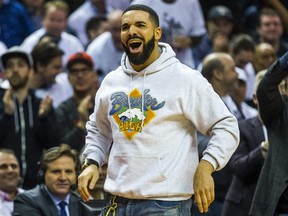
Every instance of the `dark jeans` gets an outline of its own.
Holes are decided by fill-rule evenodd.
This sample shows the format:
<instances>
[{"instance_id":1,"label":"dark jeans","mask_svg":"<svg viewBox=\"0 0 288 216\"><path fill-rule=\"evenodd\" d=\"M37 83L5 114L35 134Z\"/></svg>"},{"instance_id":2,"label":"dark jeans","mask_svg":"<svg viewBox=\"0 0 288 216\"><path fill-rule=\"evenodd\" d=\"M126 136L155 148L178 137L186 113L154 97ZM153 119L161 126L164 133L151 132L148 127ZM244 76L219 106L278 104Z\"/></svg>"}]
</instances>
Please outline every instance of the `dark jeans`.
<instances>
[{"instance_id":1,"label":"dark jeans","mask_svg":"<svg viewBox=\"0 0 288 216\"><path fill-rule=\"evenodd\" d=\"M115 216L123 216L130 215L145 216L149 215L153 216L192 216L190 211L192 203L192 200L190 199L182 201L170 201L148 200L138 200L124 199L120 198L118 201L116 197L115 202L111 201L109 206L105 207L103 211L101 212L100 216L113 216L115 211ZM107 215L108 211L110 213Z\"/></svg>"}]
</instances>

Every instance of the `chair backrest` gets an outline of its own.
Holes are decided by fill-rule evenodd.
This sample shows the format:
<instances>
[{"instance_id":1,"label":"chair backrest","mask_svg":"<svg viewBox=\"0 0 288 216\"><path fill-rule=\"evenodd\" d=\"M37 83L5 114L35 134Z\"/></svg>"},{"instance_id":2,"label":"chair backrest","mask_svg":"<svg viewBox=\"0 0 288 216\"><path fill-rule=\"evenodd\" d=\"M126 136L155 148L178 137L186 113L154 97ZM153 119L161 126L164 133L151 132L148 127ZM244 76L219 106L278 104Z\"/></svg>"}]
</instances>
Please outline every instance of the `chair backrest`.
<instances>
[{"instance_id":1,"label":"chair backrest","mask_svg":"<svg viewBox=\"0 0 288 216\"><path fill-rule=\"evenodd\" d=\"M80 211L79 215L82 216L92 216L99 215L104 207L106 206L107 202L106 200L102 200L99 199L95 200L89 200L88 202L80 201Z\"/></svg>"}]
</instances>

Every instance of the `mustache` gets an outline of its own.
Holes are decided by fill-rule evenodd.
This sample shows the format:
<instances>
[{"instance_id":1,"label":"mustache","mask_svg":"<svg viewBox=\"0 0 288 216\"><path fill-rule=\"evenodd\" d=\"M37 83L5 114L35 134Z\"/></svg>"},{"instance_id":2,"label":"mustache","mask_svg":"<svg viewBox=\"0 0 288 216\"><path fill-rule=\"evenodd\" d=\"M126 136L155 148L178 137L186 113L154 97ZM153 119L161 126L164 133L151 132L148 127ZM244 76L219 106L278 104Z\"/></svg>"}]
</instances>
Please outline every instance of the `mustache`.
<instances>
[{"instance_id":1,"label":"mustache","mask_svg":"<svg viewBox=\"0 0 288 216\"><path fill-rule=\"evenodd\" d=\"M144 40L142 37L135 35L131 36L129 35L126 41L127 44L129 40L133 39L137 39Z\"/></svg>"}]
</instances>

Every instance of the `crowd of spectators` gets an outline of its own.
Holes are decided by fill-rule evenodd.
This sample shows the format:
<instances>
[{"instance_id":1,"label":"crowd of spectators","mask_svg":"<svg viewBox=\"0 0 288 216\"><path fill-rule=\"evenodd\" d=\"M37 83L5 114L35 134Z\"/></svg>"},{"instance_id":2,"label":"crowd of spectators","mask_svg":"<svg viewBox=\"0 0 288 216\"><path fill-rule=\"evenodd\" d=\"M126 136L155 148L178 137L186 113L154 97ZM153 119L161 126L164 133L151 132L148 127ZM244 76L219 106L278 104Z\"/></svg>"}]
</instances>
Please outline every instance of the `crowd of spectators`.
<instances>
[{"instance_id":1,"label":"crowd of spectators","mask_svg":"<svg viewBox=\"0 0 288 216\"><path fill-rule=\"evenodd\" d=\"M259 116L255 85L258 86L259 80L258 73L263 73L279 57L288 51L288 5L286 1L278 0L246 1L202 0L67 0L0 0L0 55L1 59L0 72L0 212L5 212L5 216L12 215L13 209L6 199L13 201L18 193L34 188L37 184L38 162L43 151L64 143L81 153L85 144L85 124L93 110L95 96L102 81L108 73L120 66L123 49L120 37L122 11L131 4L146 4L158 13L163 31L162 41L171 45L180 61L193 69L198 70L211 84L232 114L238 119L241 139L239 147L225 168L215 174L216 200L208 213L213 216L232 215L248 215L260 170L266 156L260 148L267 139L267 133ZM4 180L6 175L2 174L3 169L9 169L15 179L8 188ZM199 157L207 142L207 137L199 133ZM250 154L249 162L257 167L251 171L244 162ZM247 128L251 128L256 138L251 134ZM240 193L243 184L244 192ZM236 197L236 191L240 197Z\"/></svg>"}]
</instances>

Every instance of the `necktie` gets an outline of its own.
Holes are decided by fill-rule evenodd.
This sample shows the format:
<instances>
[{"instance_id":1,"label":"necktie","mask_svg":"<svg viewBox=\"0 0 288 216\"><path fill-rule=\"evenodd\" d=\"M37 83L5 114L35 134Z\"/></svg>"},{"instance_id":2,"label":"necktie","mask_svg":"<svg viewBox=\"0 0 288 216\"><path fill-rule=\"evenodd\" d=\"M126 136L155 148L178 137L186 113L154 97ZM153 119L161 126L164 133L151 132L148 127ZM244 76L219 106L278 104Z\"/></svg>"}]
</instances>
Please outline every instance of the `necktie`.
<instances>
[{"instance_id":1,"label":"necktie","mask_svg":"<svg viewBox=\"0 0 288 216\"><path fill-rule=\"evenodd\" d=\"M60 216L67 216L65 209L66 204L67 205L65 201L61 201L58 205L60 206Z\"/></svg>"}]
</instances>

